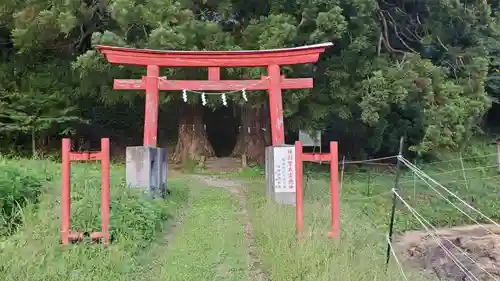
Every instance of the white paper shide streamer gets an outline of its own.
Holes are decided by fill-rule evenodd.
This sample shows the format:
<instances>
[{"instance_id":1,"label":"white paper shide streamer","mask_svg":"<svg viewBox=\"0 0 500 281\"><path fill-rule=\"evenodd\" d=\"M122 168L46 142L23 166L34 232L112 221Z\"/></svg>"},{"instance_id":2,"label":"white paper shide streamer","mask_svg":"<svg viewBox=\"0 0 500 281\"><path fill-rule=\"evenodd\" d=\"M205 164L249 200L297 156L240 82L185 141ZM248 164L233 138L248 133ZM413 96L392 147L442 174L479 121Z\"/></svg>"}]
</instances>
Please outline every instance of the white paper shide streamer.
<instances>
[{"instance_id":1,"label":"white paper shide streamer","mask_svg":"<svg viewBox=\"0 0 500 281\"><path fill-rule=\"evenodd\" d=\"M184 102L187 102L187 92L184 88L183 91L182 95Z\"/></svg>"},{"instance_id":2,"label":"white paper shide streamer","mask_svg":"<svg viewBox=\"0 0 500 281\"><path fill-rule=\"evenodd\" d=\"M242 89L242 97L246 103L248 100L246 94L246 90L244 89Z\"/></svg>"},{"instance_id":3,"label":"white paper shide streamer","mask_svg":"<svg viewBox=\"0 0 500 281\"><path fill-rule=\"evenodd\" d=\"M202 93L201 98L203 107L204 106L206 106L207 102L206 98L206 94L204 93Z\"/></svg>"},{"instance_id":4,"label":"white paper shide streamer","mask_svg":"<svg viewBox=\"0 0 500 281\"><path fill-rule=\"evenodd\" d=\"M227 107L227 102L226 95L224 92L221 96L223 105Z\"/></svg>"}]
</instances>

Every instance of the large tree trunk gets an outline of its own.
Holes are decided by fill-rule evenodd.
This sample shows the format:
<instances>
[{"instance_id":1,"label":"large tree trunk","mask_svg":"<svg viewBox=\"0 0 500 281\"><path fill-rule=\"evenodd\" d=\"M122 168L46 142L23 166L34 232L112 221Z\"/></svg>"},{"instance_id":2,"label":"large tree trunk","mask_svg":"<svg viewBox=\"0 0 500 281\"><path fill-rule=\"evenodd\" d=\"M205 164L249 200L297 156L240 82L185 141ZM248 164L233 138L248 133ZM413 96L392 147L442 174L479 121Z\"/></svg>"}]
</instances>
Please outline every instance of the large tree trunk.
<instances>
[{"instance_id":1,"label":"large tree trunk","mask_svg":"<svg viewBox=\"0 0 500 281\"><path fill-rule=\"evenodd\" d=\"M265 144L266 147L272 145L271 127L270 120L270 115L268 101L266 101L261 111L260 115L264 133L263 132Z\"/></svg>"},{"instance_id":2,"label":"large tree trunk","mask_svg":"<svg viewBox=\"0 0 500 281\"><path fill-rule=\"evenodd\" d=\"M215 154L211 144L208 140L207 135L203 121L203 109L200 105L181 104L179 113L178 140L173 159L176 163L182 162L183 163L188 159L199 161L205 157L214 156Z\"/></svg>"},{"instance_id":3,"label":"large tree trunk","mask_svg":"<svg viewBox=\"0 0 500 281\"><path fill-rule=\"evenodd\" d=\"M266 140L265 135L268 129L264 127L262 122L263 120L262 115L263 107L254 107L250 104L247 103L241 107L241 127L235 147L232 153L232 156L240 156L245 155L248 160L263 163L265 160L265 154Z\"/></svg>"},{"instance_id":4,"label":"large tree trunk","mask_svg":"<svg viewBox=\"0 0 500 281\"><path fill-rule=\"evenodd\" d=\"M36 134L34 126L31 131L31 135L32 157L34 159L36 159L38 155L37 156L36 141Z\"/></svg>"}]
</instances>

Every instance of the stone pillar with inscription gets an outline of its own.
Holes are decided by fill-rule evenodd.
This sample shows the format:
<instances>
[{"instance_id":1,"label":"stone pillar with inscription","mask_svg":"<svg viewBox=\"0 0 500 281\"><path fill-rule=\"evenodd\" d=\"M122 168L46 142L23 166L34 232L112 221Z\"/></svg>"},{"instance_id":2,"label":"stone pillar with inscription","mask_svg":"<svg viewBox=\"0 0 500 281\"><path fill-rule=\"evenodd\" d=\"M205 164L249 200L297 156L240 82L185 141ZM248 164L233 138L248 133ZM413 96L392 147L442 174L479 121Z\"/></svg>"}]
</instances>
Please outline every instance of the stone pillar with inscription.
<instances>
[{"instance_id":1,"label":"stone pillar with inscription","mask_svg":"<svg viewBox=\"0 0 500 281\"><path fill-rule=\"evenodd\" d=\"M168 159L165 149L161 148L140 146L126 147L126 181L128 186L132 188L138 188L142 189L154 197L162 196L160 197L165 198L166 194L167 164Z\"/></svg>"},{"instance_id":2,"label":"stone pillar with inscription","mask_svg":"<svg viewBox=\"0 0 500 281\"><path fill-rule=\"evenodd\" d=\"M277 145L277 146L266 147L265 159L266 163L266 195L270 197L279 204L294 205L295 203L296 187L295 176L295 149L293 145Z\"/></svg>"}]
</instances>

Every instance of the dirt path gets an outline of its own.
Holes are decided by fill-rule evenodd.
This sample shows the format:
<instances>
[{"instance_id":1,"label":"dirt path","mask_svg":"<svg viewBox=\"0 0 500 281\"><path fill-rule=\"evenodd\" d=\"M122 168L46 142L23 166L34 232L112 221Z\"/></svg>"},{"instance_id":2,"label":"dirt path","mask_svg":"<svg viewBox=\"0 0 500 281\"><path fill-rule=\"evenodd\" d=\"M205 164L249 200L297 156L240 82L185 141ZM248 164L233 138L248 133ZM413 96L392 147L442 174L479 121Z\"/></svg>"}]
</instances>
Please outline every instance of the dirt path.
<instances>
[{"instance_id":1,"label":"dirt path","mask_svg":"<svg viewBox=\"0 0 500 281\"><path fill-rule=\"evenodd\" d=\"M220 158L208 158L205 164L205 169L206 171L210 171L212 173L219 173L234 172L238 171L241 167L241 159L237 158L229 157L224 157Z\"/></svg>"},{"instance_id":2,"label":"dirt path","mask_svg":"<svg viewBox=\"0 0 500 281\"><path fill-rule=\"evenodd\" d=\"M227 190L239 204L245 227L245 236L248 247L248 256L252 281L264 281L269 280L266 275L262 267L262 264L258 254L257 247L253 238L252 226L248 212L248 205L247 188L239 181L235 180L223 179L212 176L205 176L197 175L191 177L196 180L201 182L208 186L220 188Z\"/></svg>"},{"instance_id":3,"label":"dirt path","mask_svg":"<svg viewBox=\"0 0 500 281\"><path fill-rule=\"evenodd\" d=\"M183 176L191 188L187 206L183 208L173 225L169 226L168 233L140 258L134 265L132 270L123 281L189 281L206 280L229 281L266 281L265 275L260 270L260 265L252 237L252 230L246 208L246 198L243 192L244 188L240 183L221 180L208 176Z\"/></svg>"}]
</instances>

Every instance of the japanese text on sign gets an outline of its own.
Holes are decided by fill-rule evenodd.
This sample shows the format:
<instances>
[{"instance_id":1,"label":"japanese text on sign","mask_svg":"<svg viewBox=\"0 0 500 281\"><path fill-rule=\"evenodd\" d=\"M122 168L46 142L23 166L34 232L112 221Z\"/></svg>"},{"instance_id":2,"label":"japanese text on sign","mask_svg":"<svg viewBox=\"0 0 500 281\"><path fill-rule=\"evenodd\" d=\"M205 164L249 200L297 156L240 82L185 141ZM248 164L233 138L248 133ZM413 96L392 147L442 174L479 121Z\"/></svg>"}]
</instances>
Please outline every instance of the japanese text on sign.
<instances>
[{"instance_id":1,"label":"japanese text on sign","mask_svg":"<svg viewBox=\"0 0 500 281\"><path fill-rule=\"evenodd\" d=\"M276 193L283 192L296 192L295 173L295 149L293 146L287 147L275 147L273 160L274 166L274 188Z\"/></svg>"}]
</instances>

